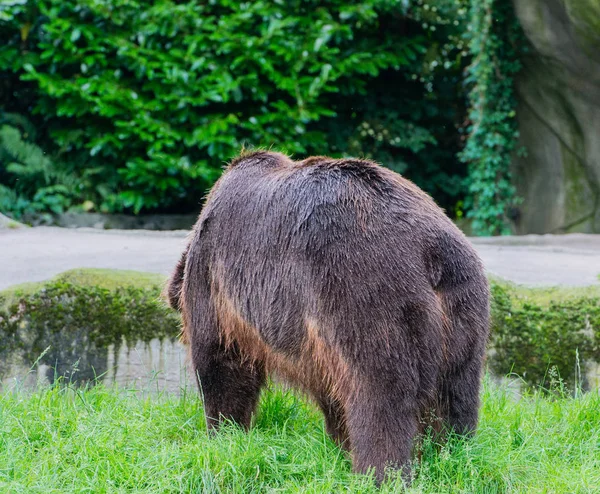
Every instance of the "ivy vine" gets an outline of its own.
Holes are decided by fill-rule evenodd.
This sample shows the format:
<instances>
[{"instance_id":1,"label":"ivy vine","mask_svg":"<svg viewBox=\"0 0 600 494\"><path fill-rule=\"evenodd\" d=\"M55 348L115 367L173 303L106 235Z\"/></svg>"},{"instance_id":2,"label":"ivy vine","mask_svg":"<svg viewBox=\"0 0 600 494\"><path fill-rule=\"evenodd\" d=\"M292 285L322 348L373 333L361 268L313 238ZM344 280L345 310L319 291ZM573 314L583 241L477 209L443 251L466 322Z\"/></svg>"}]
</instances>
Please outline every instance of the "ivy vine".
<instances>
[{"instance_id":1,"label":"ivy vine","mask_svg":"<svg viewBox=\"0 0 600 494\"><path fill-rule=\"evenodd\" d=\"M468 30L469 46L473 59L467 70L467 83L471 85L469 97L469 133L465 147L459 156L469 167L467 207L474 233L480 235L493 235L510 234L510 212L519 202L511 177L510 164L517 146L518 132L516 114L517 103L514 91L514 80L522 65L520 60L525 44L525 38L510 1L502 0L471 0L468 14L469 18Z\"/></svg>"}]
</instances>

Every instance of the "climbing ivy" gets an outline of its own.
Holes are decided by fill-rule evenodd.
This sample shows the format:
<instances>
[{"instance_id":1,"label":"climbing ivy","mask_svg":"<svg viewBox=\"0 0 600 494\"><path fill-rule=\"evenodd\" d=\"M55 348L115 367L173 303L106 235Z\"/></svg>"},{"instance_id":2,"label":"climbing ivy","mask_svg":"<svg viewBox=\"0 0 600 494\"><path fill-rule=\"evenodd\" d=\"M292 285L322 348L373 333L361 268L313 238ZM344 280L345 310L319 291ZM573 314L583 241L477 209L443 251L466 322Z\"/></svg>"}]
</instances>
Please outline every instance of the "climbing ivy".
<instances>
[{"instance_id":1,"label":"climbing ivy","mask_svg":"<svg viewBox=\"0 0 600 494\"><path fill-rule=\"evenodd\" d=\"M521 68L520 56L525 45L525 40L511 3L503 0L471 0L468 13L469 21L467 36L473 60L467 70L467 83L470 87L469 133L465 147L460 156L461 160L469 165L467 206L468 216L473 219L473 232L480 235L510 234L509 217L511 210L519 201L511 177L510 165L518 136L516 117L516 100L514 92L514 78Z\"/></svg>"}]
</instances>

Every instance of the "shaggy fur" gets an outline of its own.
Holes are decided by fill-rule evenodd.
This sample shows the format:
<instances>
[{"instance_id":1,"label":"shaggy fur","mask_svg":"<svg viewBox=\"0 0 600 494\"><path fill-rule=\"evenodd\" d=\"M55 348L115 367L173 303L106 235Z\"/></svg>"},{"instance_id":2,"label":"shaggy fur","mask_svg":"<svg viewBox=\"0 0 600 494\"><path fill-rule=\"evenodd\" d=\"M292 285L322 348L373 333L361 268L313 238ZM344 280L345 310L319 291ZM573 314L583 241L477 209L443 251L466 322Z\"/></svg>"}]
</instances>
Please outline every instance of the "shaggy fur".
<instances>
[{"instance_id":1,"label":"shaggy fur","mask_svg":"<svg viewBox=\"0 0 600 494\"><path fill-rule=\"evenodd\" d=\"M182 312L184 340L190 344L191 361L204 399L209 429L227 418L248 428L267 374L274 373L313 396L324 414L327 430L337 443L351 452L355 472L374 468L378 481L383 480L386 467L402 468L408 474L413 440L432 410L451 428L463 434L475 431L478 415L480 381L488 332L489 292L482 264L466 238L423 191L397 174L367 160L314 157L296 163L280 153L266 152L247 153L234 160L209 194L190 241L167 288L171 305Z\"/></svg>"}]
</instances>

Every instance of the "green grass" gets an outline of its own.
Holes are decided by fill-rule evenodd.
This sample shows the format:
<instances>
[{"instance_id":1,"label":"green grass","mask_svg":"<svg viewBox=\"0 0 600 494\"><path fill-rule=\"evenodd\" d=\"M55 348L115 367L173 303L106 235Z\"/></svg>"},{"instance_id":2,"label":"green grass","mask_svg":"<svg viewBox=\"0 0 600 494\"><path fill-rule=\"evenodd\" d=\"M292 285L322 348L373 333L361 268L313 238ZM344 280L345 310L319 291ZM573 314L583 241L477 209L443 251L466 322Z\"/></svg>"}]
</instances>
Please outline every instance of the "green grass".
<instances>
[{"instance_id":1,"label":"green grass","mask_svg":"<svg viewBox=\"0 0 600 494\"><path fill-rule=\"evenodd\" d=\"M195 391L191 390L180 397L107 389L101 386L90 389L56 388L33 391L4 391L0 396L0 492L21 493L88 492L200 492L204 493L299 492L378 492L369 477L351 474L350 462L326 436L321 417L314 407L292 393L275 388L264 393L255 424L247 434L231 426L209 439L205 430L203 412ZM422 463L415 468L417 474L410 491L417 493L489 493L512 492L535 493L569 493L600 492L600 395L595 392L573 398L532 395L516 401L509 392L487 382L484 388L480 427L476 436L466 443L456 439L439 448L425 441ZM402 491L400 480L383 487L382 492Z\"/></svg>"}]
</instances>

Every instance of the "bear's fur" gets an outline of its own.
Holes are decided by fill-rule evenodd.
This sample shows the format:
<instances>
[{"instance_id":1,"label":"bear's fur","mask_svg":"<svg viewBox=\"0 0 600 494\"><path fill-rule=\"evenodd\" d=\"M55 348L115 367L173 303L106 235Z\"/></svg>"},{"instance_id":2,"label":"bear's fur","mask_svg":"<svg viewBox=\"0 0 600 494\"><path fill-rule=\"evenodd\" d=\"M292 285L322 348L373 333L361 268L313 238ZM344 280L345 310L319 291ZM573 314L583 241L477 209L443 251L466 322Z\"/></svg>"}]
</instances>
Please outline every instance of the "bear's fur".
<instances>
[{"instance_id":1,"label":"bear's fur","mask_svg":"<svg viewBox=\"0 0 600 494\"><path fill-rule=\"evenodd\" d=\"M489 324L489 291L482 264L469 242L426 193L399 175L367 160L314 157L296 163L280 153L262 151L244 154L232 162L208 196L189 243L168 285L168 301L183 314L183 339L189 344L192 367L202 391L209 428L215 428L225 417L248 428L267 374L274 373L311 395L324 413L327 430L334 440L351 453L354 470L362 473L373 467L380 482L388 465L408 472L413 440L432 409L454 431L470 434L477 426L480 384Z\"/></svg>"}]
</instances>

